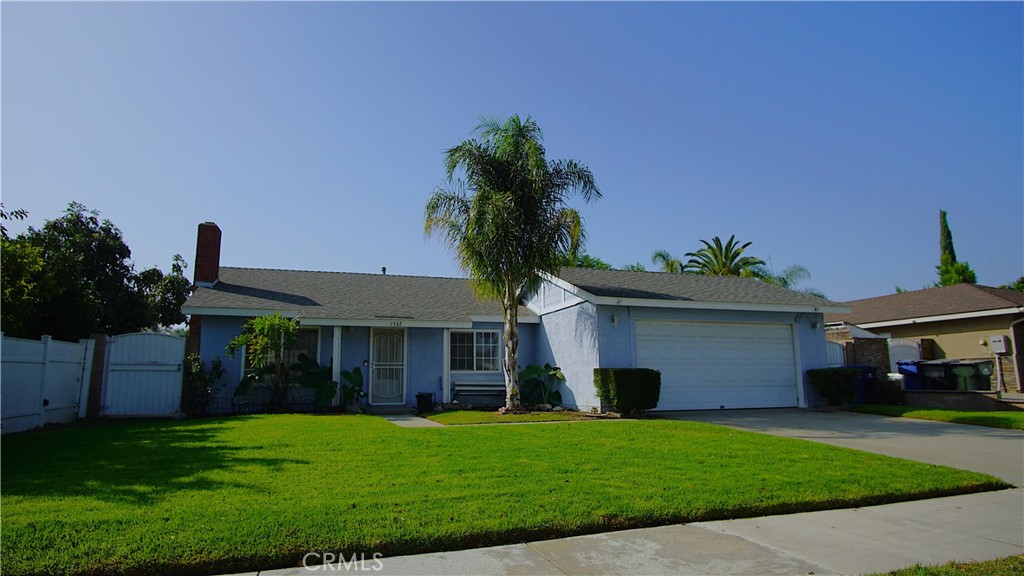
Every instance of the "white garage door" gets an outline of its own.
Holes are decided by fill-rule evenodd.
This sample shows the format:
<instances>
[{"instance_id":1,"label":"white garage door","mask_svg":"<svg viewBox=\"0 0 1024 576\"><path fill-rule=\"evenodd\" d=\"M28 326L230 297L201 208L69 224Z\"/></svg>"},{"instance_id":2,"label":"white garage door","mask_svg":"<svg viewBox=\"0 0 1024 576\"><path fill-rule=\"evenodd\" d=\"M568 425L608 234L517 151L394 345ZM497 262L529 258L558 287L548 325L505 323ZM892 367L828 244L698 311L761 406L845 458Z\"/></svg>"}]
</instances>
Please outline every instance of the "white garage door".
<instances>
[{"instance_id":1,"label":"white garage door","mask_svg":"<svg viewBox=\"0 0 1024 576\"><path fill-rule=\"evenodd\" d=\"M663 378L658 410L788 407L798 406L798 402L792 331L790 325L659 321L637 321L636 326L637 367L659 369Z\"/></svg>"}]
</instances>

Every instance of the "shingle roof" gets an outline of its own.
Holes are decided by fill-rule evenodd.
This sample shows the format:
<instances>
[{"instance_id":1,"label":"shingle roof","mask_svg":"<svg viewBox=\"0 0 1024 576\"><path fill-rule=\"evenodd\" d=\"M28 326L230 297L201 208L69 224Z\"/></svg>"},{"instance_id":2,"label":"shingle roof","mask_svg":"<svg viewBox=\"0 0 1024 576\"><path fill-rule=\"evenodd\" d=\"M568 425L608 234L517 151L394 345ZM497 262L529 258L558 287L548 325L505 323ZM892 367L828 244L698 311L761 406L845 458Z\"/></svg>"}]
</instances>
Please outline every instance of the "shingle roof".
<instances>
[{"instance_id":1,"label":"shingle roof","mask_svg":"<svg viewBox=\"0 0 1024 576\"><path fill-rule=\"evenodd\" d=\"M835 307L841 305L820 297L779 287L751 278L705 276L690 274L679 274L574 268L562 268L559 277L595 296L618 298L627 298L731 304Z\"/></svg>"},{"instance_id":2,"label":"shingle roof","mask_svg":"<svg viewBox=\"0 0 1024 576\"><path fill-rule=\"evenodd\" d=\"M951 286L926 289L846 302L853 310L848 314L826 314L826 322L845 322L856 325L964 313L1024 307L1024 293L1011 290L971 284L960 284Z\"/></svg>"},{"instance_id":3,"label":"shingle roof","mask_svg":"<svg viewBox=\"0 0 1024 576\"><path fill-rule=\"evenodd\" d=\"M470 322L470 316L501 316L503 310L497 302L482 302L476 298L467 279L348 273L221 267L218 283L212 287L198 287L186 303L185 308L219 308L223 309L296 311L300 317L357 320L391 319L395 318L444 322ZM534 316L526 307L520 307L520 316Z\"/></svg>"}]
</instances>

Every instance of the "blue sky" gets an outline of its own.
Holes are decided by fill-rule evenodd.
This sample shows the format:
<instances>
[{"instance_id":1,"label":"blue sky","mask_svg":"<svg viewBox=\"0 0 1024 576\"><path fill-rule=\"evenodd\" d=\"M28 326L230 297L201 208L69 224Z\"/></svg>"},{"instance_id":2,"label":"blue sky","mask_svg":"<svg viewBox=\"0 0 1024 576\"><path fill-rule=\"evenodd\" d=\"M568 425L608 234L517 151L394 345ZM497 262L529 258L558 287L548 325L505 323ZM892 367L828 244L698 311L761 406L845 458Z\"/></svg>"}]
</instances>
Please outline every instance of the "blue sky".
<instances>
[{"instance_id":1,"label":"blue sky","mask_svg":"<svg viewBox=\"0 0 1024 576\"><path fill-rule=\"evenodd\" d=\"M215 220L224 231L222 265L375 272L385 265L392 274L462 275L440 241L423 237L423 204L443 178L443 151L469 136L481 115L530 115L543 127L549 158L575 158L592 168L605 198L582 206L589 236L587 251L618 266L639 261L649 266L651 252L662 247L680 256L699 247L699 239L735 234L778 270L796 262L812 271L812 285L836 300L870 297L934 283L938 252L938 209L947 209L959 258L971 263L982 284L999 285L1024 274L1024 41L1024 4L1016 3L610 3L432 4L2 3L2 199L6 207L28 209L28 224L39 226L73 200L99 211L123 230L137 266L168 268L174 252L194 260L196 224Z\"/></svg>"}]
</instances>

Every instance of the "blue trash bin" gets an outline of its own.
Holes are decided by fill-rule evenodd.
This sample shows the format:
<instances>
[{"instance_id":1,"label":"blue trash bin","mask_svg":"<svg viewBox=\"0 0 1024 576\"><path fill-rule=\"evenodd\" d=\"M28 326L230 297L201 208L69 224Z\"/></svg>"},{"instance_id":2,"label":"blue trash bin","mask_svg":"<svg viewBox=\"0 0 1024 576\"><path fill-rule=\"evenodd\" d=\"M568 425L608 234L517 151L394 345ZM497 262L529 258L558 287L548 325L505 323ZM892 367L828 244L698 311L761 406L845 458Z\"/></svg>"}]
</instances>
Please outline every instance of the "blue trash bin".
<instances>
[{"instance_id":1,"label":"blue trash bin","mask_svg":"<svg viewBox=\"0 0 1024 576\"><path fill-rule=\"evenodd\" d=\"M912 360L908 361L897 361L897 370L899 374L903 375L903 390L925 390L927 387L923 378L919 371L920 360Z\"/></svg>"}]
</instances>

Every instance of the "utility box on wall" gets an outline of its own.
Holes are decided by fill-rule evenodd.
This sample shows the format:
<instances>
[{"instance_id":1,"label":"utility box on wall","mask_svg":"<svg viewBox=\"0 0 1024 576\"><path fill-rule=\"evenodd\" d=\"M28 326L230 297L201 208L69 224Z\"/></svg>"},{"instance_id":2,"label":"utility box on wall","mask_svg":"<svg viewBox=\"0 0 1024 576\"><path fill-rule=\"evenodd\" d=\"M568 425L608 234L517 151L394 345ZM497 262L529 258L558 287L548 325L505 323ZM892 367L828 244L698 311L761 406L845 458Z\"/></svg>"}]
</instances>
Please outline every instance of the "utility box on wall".
<instances>
[{"instance_id":1,"label":"utility box on wall","mask_svg":"<svg viewBox=\"0 0 1024 576\"><path fill-rule=\"evenodd\" d=\"M1010 353L1010 340L1008 336L1000 335L993 335L989 337L989 342L992 353L1001 355Z\"/></svg>"}]
</instances>

